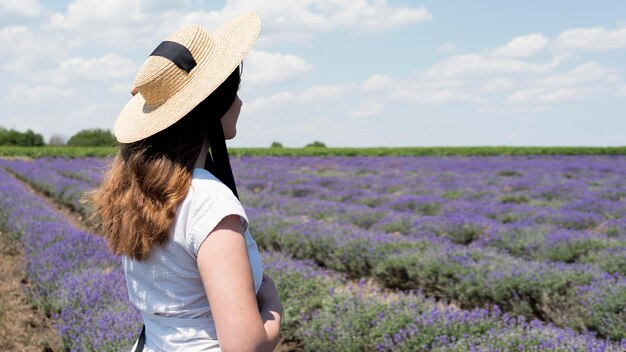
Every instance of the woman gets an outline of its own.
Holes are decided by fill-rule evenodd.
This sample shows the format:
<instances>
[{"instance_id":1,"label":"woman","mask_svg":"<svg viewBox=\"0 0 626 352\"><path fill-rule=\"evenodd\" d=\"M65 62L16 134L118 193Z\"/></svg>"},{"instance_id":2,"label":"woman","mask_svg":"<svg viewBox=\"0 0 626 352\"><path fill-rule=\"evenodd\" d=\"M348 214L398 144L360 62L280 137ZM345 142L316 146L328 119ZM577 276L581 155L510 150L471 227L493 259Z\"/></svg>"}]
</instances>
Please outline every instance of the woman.
<instances>
[{"instance_id":1,"label":"woman","mask_svg":"<svg viewBox=\"0 0 626 352\"><path fill-rule=\"evenodd\" d=\"M114 132L121 147L99 187L86 196L93 208L92 217L107 239L112 252L122 256L130 300L142 313L144 329L132 350L143 351L272 351L278 343L282 310L274 282L264 274L256 243L248 232L248 219L239 201L224 140L235 137L237 120L242 103L237 94L240 81L240 64L258 35L260 24L257 14L249 13L236 18L210 35L197 25L184 27L161 43L146 60L136 76L134 94L116 120Z\"/></svg>"}]
</instances>

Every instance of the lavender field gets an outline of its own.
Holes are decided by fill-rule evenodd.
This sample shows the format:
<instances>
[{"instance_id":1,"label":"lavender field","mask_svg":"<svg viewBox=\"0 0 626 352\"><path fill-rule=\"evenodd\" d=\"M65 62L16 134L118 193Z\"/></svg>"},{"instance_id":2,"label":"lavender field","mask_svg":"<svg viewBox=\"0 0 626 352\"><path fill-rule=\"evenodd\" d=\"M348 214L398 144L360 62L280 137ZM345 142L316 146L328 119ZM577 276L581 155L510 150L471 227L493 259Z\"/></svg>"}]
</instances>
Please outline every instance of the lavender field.
<instances>
[{"instance_id":1,"label":"lavender field","mask_svg":"<svg viewBox=\"0 0 626 352\"><path fill-rule=\"evenodd\" d=\"M496 156L486 157L241 157L231 160L240 195L249 217L252 233L261 248L266 269L276 281L285 307L285 345L297 350L320 351L626 351L626 156ZM33 301L55 317L58 330L68 350L128 351L141 325L139 315L127 301L127 292L119 259L107 253L101 237L76 229L24 185L19 179L84 216L90 212L80 201L81 194L98 183L106 160L94 158L79 159L45 158L30 160L0 159L0 225L23 244Z\"/></svg>"}]
</instances>

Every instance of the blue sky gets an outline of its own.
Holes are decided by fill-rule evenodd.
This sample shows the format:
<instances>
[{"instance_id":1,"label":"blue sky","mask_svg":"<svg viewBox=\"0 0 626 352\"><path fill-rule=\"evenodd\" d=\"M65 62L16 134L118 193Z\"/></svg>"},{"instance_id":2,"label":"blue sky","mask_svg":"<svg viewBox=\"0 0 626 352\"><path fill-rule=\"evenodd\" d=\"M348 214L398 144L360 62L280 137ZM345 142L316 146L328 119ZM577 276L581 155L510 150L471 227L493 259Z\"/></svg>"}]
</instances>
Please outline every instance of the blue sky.
<instances>
[{"instance_id":1,"label":"blue sky","mask_svg":"<svg viewBox=\"0 0 626 352\"><path fill-rule=\"evenodd\" d=\"M74 0L70 1L8 0L0 2L0 78L0 126L23 130L31 128L47 137L61 135L67 138L83 128L112 128L115 119L129 97L135 74L149 53L172 32L184 24L199 23L210 31L242 11L255 10L262 19L261 35L245 61L241 96L244 103L236 137L229 146L269 146L274 140L295 148L319 139L330 146L468 146L491 145L530 146L626 146L626 1L466 1L312 0L216 1L182 0Z\"/></svg>"}]
</instances>

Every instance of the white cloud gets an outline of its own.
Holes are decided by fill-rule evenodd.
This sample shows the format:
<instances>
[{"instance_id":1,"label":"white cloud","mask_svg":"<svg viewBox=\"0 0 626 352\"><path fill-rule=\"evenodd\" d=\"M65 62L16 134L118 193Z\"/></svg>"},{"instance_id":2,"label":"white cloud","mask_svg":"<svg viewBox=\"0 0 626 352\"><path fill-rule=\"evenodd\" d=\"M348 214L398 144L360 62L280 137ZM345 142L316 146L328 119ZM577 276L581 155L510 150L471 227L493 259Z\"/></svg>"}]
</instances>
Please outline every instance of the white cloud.
<instances>
[{"instance_id":1,"label":"white cloud","mask_svg":"<svg viewBox=\"0 0 626 352\"><path fill-rule=\"evenodd\" d=\"M508 42L505 46L494 49L491 53L495 56L501 57L522 58L530 57L542 51L547 45L549 39L541 34L532 34L530 35L517 37Z\"/></svg>"},{"instance_id":2,"label":"white cloud","mask_svg":"<svg viewBox=\"0 0 626 352\"><path fill-rule=\"evenodd\" d=\"M387 0L327 0L322 2L315 0L299 0L295 1L275 0L266 0L261 3L256 1L228 0L223 12L231 16L242 11L255 10L263 20L264 27L272 31L289 31L324 32L339 29L349 29L381 31L393 29L404 25L431 20L434 16L423 7L417 8L401 6L391 6Z\"/></svg>"},{"instance_id":3,"label":"white cloud","mask_svg":"<svg viewBox=\"0 0 626 352\"><path fill-rule=\"evenodd\" d=\"M287 1L279 0L266 0L262 2L247 0L227 0L223 10L211 11L193 9L196 2L191 0L164 1L140 0L74 0L67 8L66 12L53 14L47 24L49 28L71 30L87 41L97 40L108 45L115 46L122 44L132 46L144 41L157 41L183 25L193 23L200 23L210 32L227 21L246 11L255 11L260 15L263 25L263 34L261 42L274 43L283 40L291 42L295 39L311 38L311 34L336 30L361 31L384 31L432 19L432 14L425 9L405 6L393 6L386 0L329 0L322 2L314 0Z\"/></svg>"},{"instance_id":4,"label":"white cloud","mask_svg":"<svg viewBox=\"0 0 626 352\"><path fill-rule=\"evenodd\" d=\"M129 28L145 20L140 1L114 0L101 1L99 0L76 0L68 5L66 13L57 13L50 17L50 26L56 28L73 29L110 26L118 24L123 26Z\"/></svg>"},{"instance_id":5,"label":"white cloud","mask_svg":"<svg viewBox=\"0 0 626 352\"><path fill-rule=\"evenodd\" d=\"M294 55L279 53L273 53L253 50L249 53L244 61L244 76L245 84L249 84L258 86L282 83L311 70L314 66L302 58Z\"/></svg>"},{"instance_id":6,"label":"white cloud","mask_svg":"<svg viewBox=\"0 0 626 352\"><path fill-rule=\"evenodd\" d=\"M510 113L538 113L545 109L542 105L584 100L593 95L611 94L612 90L618 95L622 92L619 85L622 81L619 70L593 62L583 63L565 72L557 72L565 60L573 58L573 54L559 50L548 51L550 39L539 33L515 37L505 45L489 51L485 54L472 54L454 55L436 64L423 75L428 79L466 77L463 89L443 86L438 89L427 89L419 84L414 84L412 89L407 89L407 83L391 82L389 78L375 77L363 87L370 89L376 87L395 90L394 96L419 101L427 101L432 102L454 100L465 100L477 102L492 100L491 92L512 91L503 103L512 105L531 104L525 107L497 106L484 106L479 108L478 112L503 114ZM621 41L622 30L616 30L611 32L596 28L582 30L578 29L565 31L556 40L552 41L552 48L573 48L575 43L580 44L578 48L592 48L586 44L590 41L598 41L598 48L617 47ZM535 56L546 53L551 56L539 62ZM514 76L490 78L501 75Z\"/></svg>"},{"instance_id":7,"label":"white cloud","mask_svg":"<svg viewBox=\"0 0 626 352\"><path fill-rule=\"evenodd\" d=\"M312 86L296 94L289 92L281 92L265 97L259 97L252 101L246 108L246 110L255 112L273 109L280 109L282 104L293 103L306 103L317 102L327 100L338 99L348 92L352 88L349 86L332 85L328 86Z\"/></svg>"},{"instance_id":8,"label":"white cloud","mask_svg":"<svg viewBox=\"0 0 626 352\"><path fill-rule=\"evenodd\" d=\"M510 89L514 87L515 83L514 81L508 78L495 78L497 79L490 80L480 86L480 91L487 93L491 92L495 92Z\"/></svg>"},{"instance_id":9,"label":"white cloud","mask_svg":"<svg viewBox=\"0 0 626 352\"><path fill-rule=\"evenodd\" d=\"M565 87L554 89L538 88L534 88L520 91L514 93L507 99L507 103L519 104L536 103L557 103L571 101L581 100L586 96L590 95L594 91L592 88L580 87Z\"/></svg>"},{"instance_id":10,"label":"white cloud","mask_svg":"<svg viewBox=\"0 0 626 352\"><path fill-rule=\"evenodd\" d=\"M584 97L593 93L593 89L584 87L573 87L571 88L561 88L554 91L545 92L540 98L540 102L553 103L576 100L582 100Z\"/></svg>"},{"instance_id":11,"label":"white cloud","mask_svg":"<svg viewBox=\"0 0 626 352\"><path fill-rule=\"evenodd\" d=\"M133 75L138 69L137 65L130 59L114 54L108 54L98 58L86 58L76 57L63 61L60 65L58 73L64 76L82 78L96 80L108 80L129 77Z\"/></svg>"},{"instance_id":12,"label":"white cloud","mask_svg":"<svg viewBox=\"0 0 626 352\"><path fill-rule=\"evenodd\" d=\"M616 86L615 94L618 96L626 96L626 84L621 84L623 85Z\"/></svg>"},{"instance_id":13,"label":"white cloud","mask_svg":"<svg viewBox=\"0 0 626 352\"><path fill-rule=\"evenodd\" d=\"M74 92L72 89L55 87L56 86L40 86L30 87L24 84L9 86L8 91L9 95L8 99L14 104L18 103L27 104L47 102L52 102L64 98L68 98L74 96Z\"/></svg>"},{"instance_id":14,"label":"white cloud","mask_svg":"<svg viewBox=\"0 0 626 352\"><path fill-rule=\"evenodd\" d=\"M72 40L67 40L62 45L58 45L57 37L53 34L49 33L38 33L25 26L11 26L9 27L0 28L0 46L7 48L11 48L11 50L0 50L0 60L4 59L4 68L11 72L19 73L24 72L32 72L32 69L39 70L46 67L56 60L63 56L63 53L67 50L65 46L69 46ZM34 67L37 62L37 67Z\"/></svg>"},{"instance_id":15,"label":"white cloud","mask_svg":"<svg viewBox=\"0 0 626 352\"><path fill-rule=\"evenodd\" d=\"M249 0L227 0L224 8L218 11L208 11L200 10L183 12L177 17L177 13L170 11L167 19L163 18L164 24L176 23L180 25L194 23L201 23L208 31L212 31L225 22L246 11L254 11L259 14L262 24L262 33L256 45L257 48L266 48L287 43L296 44L302 46L310 46L315 35L319 33L335 31L347 31L352 33L375 32L391 30L406 25L431 20L433 15L425 9L403 6L391 6L387 0L327 0L323 2L315 0L286 1L282 0L265 0L261 2Z\"/></svg>"},{"instance_id":16,"label":"white cloud","mask_svg":"<svg viewBox=\"0 0 626 352\"><path fill-rule=\"evenodd\" d=\"M298 96L298 100L304 102L334 99L338 98L342 96L348 91L349 87L347 86L333 85L328 86L313 86L308 88L301 92Z\"/></svg>"},{"instance_id":17,"label":"white cloud","mask_svg":"<svg viewBox=\"0 0 626 352\"><path fill-rule=\"evenodd\" d=\"M550 71L559 66L563 58L558 56L545 63L541 64L532 63L520 60L503 58L497 58L474 54L465 54L463 55L455 55L436 65L425 73L428 76L437 76L450 77L470 75L485 75L508 74L539 73L545 73Z\"/></svg>"},{"instance_id":18,"label":"white cloud","mask_svg":"<svg viewBox=\"0 0 626 352\"><path fill-rule=\"evenodd\" d=\"M535 103L546 104L551 104L572 101L580 101L594 95L605 95L610 94L613 90L619 92L619 84L621 80L617 70L605 67L599 64L592 62L587 62L572 69L564 73L554 74L527 83L525 88L520 89L513 93L506 99L506 103L517 104L531 104Z\"/></svg>"},{"instance_id":19,"label":"white cloud","mask_svg":"<svg viewBox=\"0 0 626 352\"><path fill-rule=\"evenodd\" d=\"M349 113L349 116L354 117L366 117L375 116L381 114L384 110L384 106L381 104L375 103L371 103L365 105L358 109Z\"/></svg>"},{"instance_id":20,"label":"white cloud","mask_svg":"<svg viewBox=\"0 0 626 352\"><path fill-rule=\"evenodd\" d=\"M482 98L464 87L465 83L459 80L424 77L420 78L399 79L384 75L373 75L361 84L361 89L365 92L387 92L386 97L392 99L412 102L431 103L441 103L447 101L457 100L474 101L482 101Z\"/></svg>"},{"instance_id":21,"label":"white cloud","mask_svg":"<svg viewBox=\"0 0 626 352\"><path fill-rule=\"evenodd\" d=\"M132 89L132 84L130 83L114 83L110 88L110 92L115 93L128 93L130 98L130 93Z\"/></svg>"},{"instance_id":22,"label":"white cloud","mask_svg":"<svg viewBox=\"0 0 626 352\"><path fill-rule=\"evenodd\" d=\"M581 28L570 29L562 32L554 41L554 47L559 50L605 50L626 48L626 26L612 30L608 30L603 27Z\"/></svg>"},{"instance_id":23,"label":"white cloud","mask_svg":"<svg viewBox=\"0 0 626 352\"><path fill-rule=\"evenodd\" d=\"M374 92L388 89L392 89L396 85L397 81L393 78L387 75L381 75L377 74L372 76L367 79L362 83L361 88L365 91L369 91Z\"/></svg>"},{"instance_id":24,"label":"white cloud","mask_svg":"<svg viewBox=\"0 0 626 352\"><path fill-rule=\"evenodd\" d=\"M82 42L84 47L97 44L97 48L108 47L124 51L129 51L137 48L154 47L168 35L172 33L183 25L182 19L189 10L188 5L190 1L180 0L168 2L160 0L156 3L151 0L75 0L67 6L66 13L53 13L42 27L47 30L59 31Z\"/></svg>"},{"instance_id":25,"label":"white cloud","mask_svg":"<svg viewBox=\"0 0 626 352\"><path fill-rule=\"evenodd\" d=\"M391 94L392 98L401 100L433 104L437 104L452 101L465 101L480 102L484 100L484 99L477 95L469 92L465 92L449 88L436 88L416 85L407 89L401 89Z\"/></svg>"},{"instance_id":26,"label":"white cloud","mask_svg":"<svg viewBox=\"0 0 626 352\"><path fill-rule=\"evenodd\" d=\"M560 74L554 74L546 77L541 80L541 83L547 86L572 86L591 83L600 83L604 82L606 83L618 81L619 77L616 70L608 68L593 62L588 62L577 67L567 72Z\"/></svg>"},{"instance_id":27,"label":"white cloud","mask_svg":"<svg viewBox=\"0 0 626 352\"><path fill-rule=\"evenodd\" d=\"M143 12L150 13L156 13L165 11L178 10L188 8L191 4L193 0L141 0L141 8Z\"/></svg>"},{"instance_id":28,"label":"white cloud","mask_svg":"<svg viewBox=\"0 0 626 352\"><path fill-rule=\"evenodd\" d=\"M265 97L259 97L255 99L250 103L244 105L244 109L248 112L255 112L267 110L272 109L280 109L280 105L283 104L295 101L296 97L293 93L289 92L281 92Z\"/></svg>"},{"instance_id":29,"label":"white cloud","mask_svg":"<svg viewBox=\"0 0 626 352\"><path fill-rule=\"evenodd\" d=\"M478 108L477 111L482 113L493 114L505 115L516 114L539 114L545 112L546 108L543 106L495 106L491 105L489 106L483 106Z\"/></svg>"},{"instance_id":30,"label":"white cloud","mask_svg":"<svg viewBox=\"0 0 626 352\"><path fill-rule=\"evenodd\" d=\"M38 0L4 0L0 2L0 23L13 23L22 19L26 19L39 17L44 13L44 9Z\"/></svg>"},{"instance_id":31,"label":"white cloud","mask_svg":"<svg viewBox=\"0 0 626 352\"><path fill-rule=\"evenodd\" d=\"M441 45L438 47L437 47L436 51L440 53L451 53L457 51L457 47L455 43L446 43L442 45Z\"/></svg>"},{"instance_id":32,"label":"white cloud","mask_svg":"<svg viewBox=\"0 0 626 352\"><path fill-rule=\"evenodd\" d=\"M75 57L64 60L54 69L40 72L32 75L31 77L34 81L50 83L57 85L65 85L71 82L88 80L95 81L109 81L118 80L121 78L127 78L130 84L134 74L138 71L138 66L135 62L127 58L114 54L108 54L104 56L96 58L89 58Z\"/></svg>"}]
</instances>

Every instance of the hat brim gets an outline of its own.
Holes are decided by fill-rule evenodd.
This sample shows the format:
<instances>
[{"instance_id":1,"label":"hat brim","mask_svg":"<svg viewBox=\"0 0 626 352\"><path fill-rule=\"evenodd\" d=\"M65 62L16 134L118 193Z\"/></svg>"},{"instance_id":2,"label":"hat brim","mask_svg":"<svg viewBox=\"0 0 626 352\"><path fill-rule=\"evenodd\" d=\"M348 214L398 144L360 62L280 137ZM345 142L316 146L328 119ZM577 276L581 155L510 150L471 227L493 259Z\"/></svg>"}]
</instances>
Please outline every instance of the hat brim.
<instances>
[{"instance_id":1,"label":"hat brim","mask_svg":"<svg viewBox=\"0 0 626 352\"><path fill-rule=\"evenodd\" d=\"M150 107L141 94L136 94L125 106L120 113L114 125L114 135L119 143L132 143L146 138L163 130L177 122L211 94L236 69L248 52L258 36L260 29L260 19L256 13L252 12L237 17L210 34L214 41L215 48L207 58L195 68L193 79L181 89L170 97L162 104L155 107Z\"/></svg>"}]
</instances>

